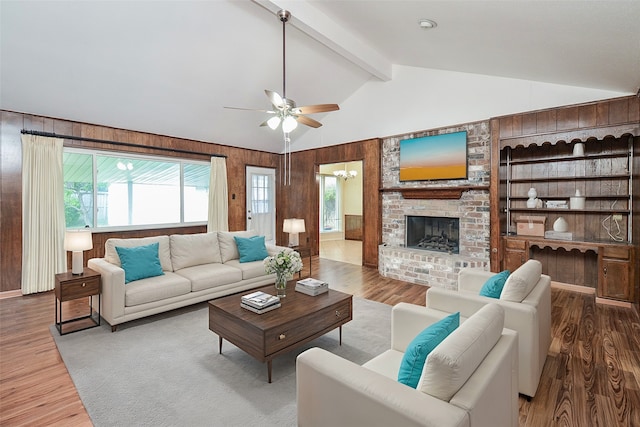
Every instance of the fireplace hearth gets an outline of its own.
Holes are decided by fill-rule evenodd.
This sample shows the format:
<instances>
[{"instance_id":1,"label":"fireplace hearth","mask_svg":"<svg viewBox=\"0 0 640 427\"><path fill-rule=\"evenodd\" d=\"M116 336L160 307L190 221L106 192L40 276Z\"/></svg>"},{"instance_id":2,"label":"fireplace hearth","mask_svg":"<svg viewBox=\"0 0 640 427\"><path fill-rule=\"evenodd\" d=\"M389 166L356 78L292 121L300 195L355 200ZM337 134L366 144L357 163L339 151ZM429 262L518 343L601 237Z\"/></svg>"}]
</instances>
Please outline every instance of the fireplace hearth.
<instances>
[{"instance_id":1,"label":"fireplace hearth","mask_svg":"<svg viewBox=\"0 0 640 427\"><path fill-rule=\"evenodd\" d=\"M406 247L409 248L434 251L452 254L459 254L460 250L459 240L459 218L426 216L406 216L406 228L405 232L406 240Z\"/></svg>"}]
</instances>

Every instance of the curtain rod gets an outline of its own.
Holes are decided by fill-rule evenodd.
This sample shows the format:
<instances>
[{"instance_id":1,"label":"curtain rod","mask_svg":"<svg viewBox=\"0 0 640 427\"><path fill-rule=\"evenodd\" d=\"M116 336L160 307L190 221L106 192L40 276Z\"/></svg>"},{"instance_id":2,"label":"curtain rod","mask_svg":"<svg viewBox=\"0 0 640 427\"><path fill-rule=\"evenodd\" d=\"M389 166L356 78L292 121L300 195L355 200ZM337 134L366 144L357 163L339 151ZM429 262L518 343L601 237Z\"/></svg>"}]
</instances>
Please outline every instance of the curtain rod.
<instances>
[{"instance_id":1,"label":"curtain rod","mask_svg":"<svg viewBox=\"0 0 640 427\"><path fill-rule=\"evenodd\" d=\"M54 133L30 130L23 129L20 134L25 134L48 137L91 142L110 144L121 146L141 148L150 148L163 151L168 151L178 153L204 155L212 157L228 158L226 155L214 154L169 148L161 147L152 147L139 144L122 142L75 136L69 135L62 135Z\"/></svg>"}]
</instances>

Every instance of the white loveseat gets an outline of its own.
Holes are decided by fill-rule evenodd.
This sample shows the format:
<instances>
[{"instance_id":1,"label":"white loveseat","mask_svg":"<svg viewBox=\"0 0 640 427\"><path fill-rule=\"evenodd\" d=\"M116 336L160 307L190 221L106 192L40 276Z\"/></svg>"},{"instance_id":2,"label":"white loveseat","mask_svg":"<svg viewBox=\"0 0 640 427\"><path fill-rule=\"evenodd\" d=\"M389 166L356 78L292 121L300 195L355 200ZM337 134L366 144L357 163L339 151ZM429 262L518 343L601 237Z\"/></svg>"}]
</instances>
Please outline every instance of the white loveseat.
<instances>
[{"instance_id":1,"label":"white loveseat","mask_svg":"<svg viewBox=\"0 0 640 427\"><path fill-rule=\"evenodd\" d=\"M529 260L510 275L499 299L478 295L484 284L494 273L475 268L465 268L460 271L457 291L431 287L426 294L426 306L435 309L451 313L459 311L461 316L468 317L487 304L494 303L499 304L505 311L505 327L517 331L519 335L519 392L530 397L535 396L551 342L551 302L550 277L541 273L541 263L536 260Z\"/></svg>"},{"instance_id":2,"label":"white loveseat","mask_svg":"<svg viewBox=\"0 0 640 427\"><path fill-rule=\"evenodd\" d=\"M297 399L298 425L302 427L315 426L419 426L442 427L452 426L493 427L517 426L518 419L517 350L517 333L503 328L504 312L498 305L488 305L463 323L439 344L433 350L427 357L418 390L396 381L405 350L409 344L423 329L447 316L447 313L407 303L401 303L393 307L391 349L360 366L320 348L311 348L297 357Z\"/></svg>"},{"instance_id":3,"label":"white loveseat","mask_svg":"<svg viewBox=\"0 0 640 427\"><path fill-rule=\"evenodd\" d=\"M132 320L178 308L275 282L275 274L266 274L262 260L240 263L239 254L234 237L251 237L257 235L253 231L219 232L123 239L108 239L105 244L105 257L89 259L88 267L100 273L102 280L101 315L116 331L116 325ZM116 247L132 248L147 245L158 242L159 260L164 274L133 281L125 284L125 272L122 268ZM272 245L265 245L269 256L290 248Z\"/></svg>"}]
</instances>

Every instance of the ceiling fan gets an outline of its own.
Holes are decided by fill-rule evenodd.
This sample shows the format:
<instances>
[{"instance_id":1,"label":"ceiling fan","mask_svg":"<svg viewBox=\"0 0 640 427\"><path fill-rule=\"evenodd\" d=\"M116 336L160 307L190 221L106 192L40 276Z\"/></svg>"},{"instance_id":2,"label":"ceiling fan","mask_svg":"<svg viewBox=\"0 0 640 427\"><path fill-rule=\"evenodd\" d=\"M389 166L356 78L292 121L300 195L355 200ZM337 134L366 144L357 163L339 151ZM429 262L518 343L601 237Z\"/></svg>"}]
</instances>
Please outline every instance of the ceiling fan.
<instances>
[{"instance_id":1,"label":"ceiling fan","mask_svg":"<svg viewBox=\"0 0 640 427\"><path fill-rule=\"evenodd\" d=\"M306 116L308 114L327 112L339 110L338 104L321 104L302 106L298 107L294 101L286 97L286 41L285 32L286 24L291 17L290 11L284 10L280 10L276 14L282 23L283 35L283 86L282 95L270 90L264 90L267 96L272 105L273 110L254 109L234 107L226 107L224 108L265 112L274 115L260 124L260 126L268 126L274 130L281 126L286 140L289 133L297 127L298 123L315 128L323 125L318 121Z\"/></svg>"}]
</instances>

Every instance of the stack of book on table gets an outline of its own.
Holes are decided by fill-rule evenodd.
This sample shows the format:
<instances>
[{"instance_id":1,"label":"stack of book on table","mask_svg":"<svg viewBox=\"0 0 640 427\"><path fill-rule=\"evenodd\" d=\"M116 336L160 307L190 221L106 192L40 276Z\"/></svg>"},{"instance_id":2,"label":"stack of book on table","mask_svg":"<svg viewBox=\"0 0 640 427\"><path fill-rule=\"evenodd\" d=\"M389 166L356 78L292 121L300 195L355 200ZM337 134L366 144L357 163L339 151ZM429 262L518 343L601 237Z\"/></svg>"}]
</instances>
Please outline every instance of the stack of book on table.
<instances>
[{"instance_id":1,"label":"stack of book on table","mask_svg":"<svg viewBox=\"0 0 640 427\"><path fill-rule=\"evenodd\" d=\"M245 295L241 297L241 307L259 314L265 313L281 306L280 299L277 297L261 291L257 291L250 294Z\"/></svg>"},{"instance_id":2,"label":"stack of book on table","mask_svg":"<svg viewBox=\"0 0 640 427\"><path fill-rule=\"evenodd\" d=\"M314 296L324 293L328 291L328 284L320 280L311 278L308 278L297 281L296 286L296 291L309 295Z\"/></svg>"}]
</instances>

